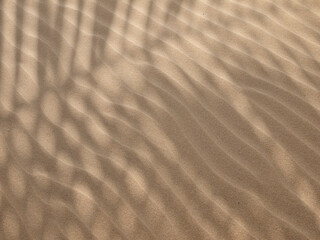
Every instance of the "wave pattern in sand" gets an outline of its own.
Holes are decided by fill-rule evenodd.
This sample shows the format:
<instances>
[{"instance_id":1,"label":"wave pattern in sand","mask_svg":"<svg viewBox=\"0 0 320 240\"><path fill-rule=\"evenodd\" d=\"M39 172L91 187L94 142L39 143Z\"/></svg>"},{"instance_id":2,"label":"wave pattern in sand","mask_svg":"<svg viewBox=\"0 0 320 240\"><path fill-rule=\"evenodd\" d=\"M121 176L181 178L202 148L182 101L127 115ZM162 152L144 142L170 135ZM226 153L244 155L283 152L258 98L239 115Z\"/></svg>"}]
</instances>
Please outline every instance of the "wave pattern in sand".
<instances>
[{"instance_id":1,"label":"wave pattern in sand","mask_svg":"<svg viewBox=\"0 0 320 240\"><path fill-rule=\"evenodd\" d=\"M0 191L0 239L66 239L75 240L100 239L175 239L224 239L233 240L264 239L277 240L320 239L320 2L313 0L196 0L0 0Z\"/></svg>"}]
</instances>

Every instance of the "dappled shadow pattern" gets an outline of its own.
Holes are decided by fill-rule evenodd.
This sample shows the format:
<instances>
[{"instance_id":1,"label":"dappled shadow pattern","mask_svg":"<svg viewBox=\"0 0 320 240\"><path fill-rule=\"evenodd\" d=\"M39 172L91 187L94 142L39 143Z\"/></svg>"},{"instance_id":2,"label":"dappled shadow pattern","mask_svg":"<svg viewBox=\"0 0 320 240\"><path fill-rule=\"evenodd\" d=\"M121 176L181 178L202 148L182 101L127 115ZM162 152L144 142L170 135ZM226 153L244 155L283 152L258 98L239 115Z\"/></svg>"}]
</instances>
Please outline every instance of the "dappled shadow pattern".
<instances>
[{"instance_id":1,"label":"dappled shadow pattern","mask_svg":"<svg viewBox=\"0 0 320 240\"><path fill-rule=\"evenodd\" d=\"M169 0L163 1L143 0L76 0L33 1L29 0L0 0L0 102L0 239L231 239L319 239L320 235L320 111L320 56L320 4L311 1L233 0Z\"/></svg>"}]
</instances>

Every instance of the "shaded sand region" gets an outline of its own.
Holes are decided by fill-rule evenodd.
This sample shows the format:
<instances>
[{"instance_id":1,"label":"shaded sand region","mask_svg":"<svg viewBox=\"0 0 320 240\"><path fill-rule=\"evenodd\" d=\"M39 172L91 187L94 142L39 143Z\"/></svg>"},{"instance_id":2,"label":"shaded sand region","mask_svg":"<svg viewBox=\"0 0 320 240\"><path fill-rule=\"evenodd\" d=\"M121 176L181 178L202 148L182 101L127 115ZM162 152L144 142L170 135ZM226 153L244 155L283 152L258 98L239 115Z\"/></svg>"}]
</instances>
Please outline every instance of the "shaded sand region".
<instances>
[{"instance_id":1,"label":"shaded sand region","mask_svg":"<svg viewBox=\"0 0 320 240\"><path fill-rule=\"evenodd\" d=\"M320 240L320 1L313 0L4 0L0 1L0 240L112 240L121 239L144 240L200 240L204 239L225 240Z\"/></svg>"}]
</instances>

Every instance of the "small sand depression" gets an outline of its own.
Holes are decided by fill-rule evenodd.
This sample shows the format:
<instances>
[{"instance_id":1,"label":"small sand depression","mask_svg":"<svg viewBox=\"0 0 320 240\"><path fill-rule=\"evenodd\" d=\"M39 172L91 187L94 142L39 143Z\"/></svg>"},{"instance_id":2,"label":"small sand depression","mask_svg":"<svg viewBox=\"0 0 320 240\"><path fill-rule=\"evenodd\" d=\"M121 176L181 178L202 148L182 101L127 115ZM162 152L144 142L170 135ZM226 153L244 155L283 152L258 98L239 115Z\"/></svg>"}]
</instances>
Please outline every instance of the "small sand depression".
<instances>
[{"instance_id":1,"label":"small sand depression","mask_svg":"<svg viewBox=\"0 0 320 240\"><path fill-rule=\"evenodd\" d=\"M320 240L320 1L308 0L160 0L0 0L0 240L90 240L122 239L143 240L200 240L204 239L243 240Z\"/></svg>"}]
</instances>

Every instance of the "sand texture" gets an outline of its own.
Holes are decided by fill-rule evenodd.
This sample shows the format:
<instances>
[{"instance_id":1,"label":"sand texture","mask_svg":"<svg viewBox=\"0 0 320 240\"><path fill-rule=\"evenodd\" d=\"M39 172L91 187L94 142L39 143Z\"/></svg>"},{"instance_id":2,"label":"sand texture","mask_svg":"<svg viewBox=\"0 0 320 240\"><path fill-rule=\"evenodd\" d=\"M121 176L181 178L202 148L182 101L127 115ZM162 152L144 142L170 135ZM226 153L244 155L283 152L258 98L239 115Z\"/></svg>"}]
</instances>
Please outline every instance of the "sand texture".
<instances>
[{"instance_id":1,"label":"sand texture","mask_svg":"<svg viewBox=\"0 0 320 240\"><path fill-rule=\"evenodd\" d=\"M320 240L320 0L0 0L0 240L150 240L301 240Z\"/></svg>"}]
</instances>

